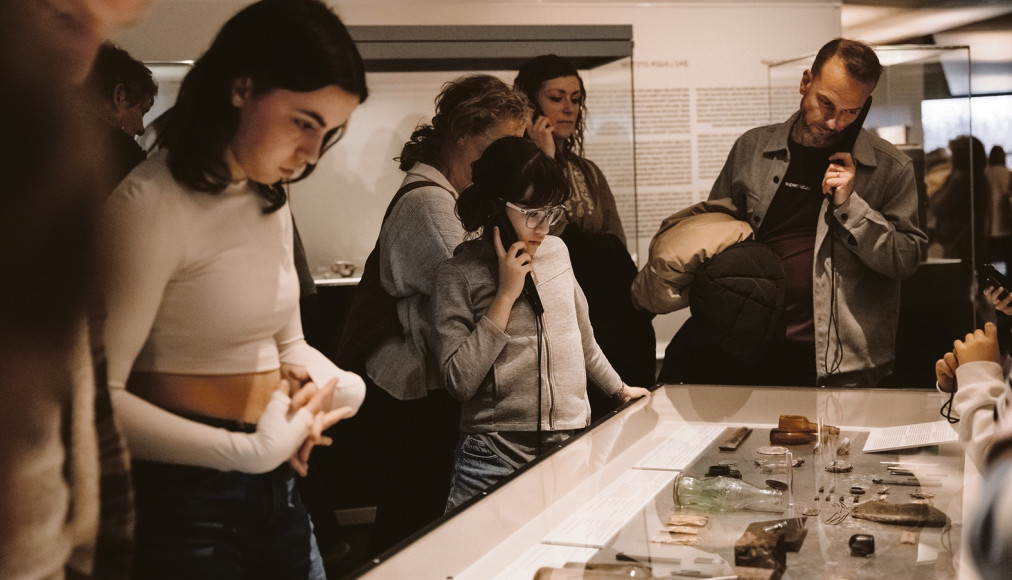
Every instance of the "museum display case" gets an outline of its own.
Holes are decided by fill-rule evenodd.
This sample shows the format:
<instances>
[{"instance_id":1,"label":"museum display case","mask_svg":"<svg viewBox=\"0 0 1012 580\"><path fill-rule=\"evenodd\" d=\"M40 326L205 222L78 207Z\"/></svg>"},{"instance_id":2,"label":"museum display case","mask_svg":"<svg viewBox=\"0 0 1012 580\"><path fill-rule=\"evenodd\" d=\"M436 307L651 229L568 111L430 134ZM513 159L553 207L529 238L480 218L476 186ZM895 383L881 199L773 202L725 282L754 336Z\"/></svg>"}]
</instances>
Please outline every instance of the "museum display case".
<instances>
[{"instance_id":1,"label":"museum display case","mask_svg":"<svg viewBox=\"0 0 1012 580\"><path fill-rule=\"evenodd\" d=\"M785 578L974 578L964 555L964 518L973 500L977 473L955 442L864 454L869 435L912 424L938 437L940 396L933 391L906 388L933 385L933 362L975 321L971 298L973 261L946 260L929 256L917 273L904 283L897 365L896 389L854 390L676 385L658 387L648 399L629 403L502 484L354 572L353 578L492 578L571 578L625 568L627 577L733 577L741 548L763 544L742 542L750 528L775 540L765 559L754 557L747 567L780 571ZM361 27L353 32L369 65L370 100L356 113L355 128L339 145L343 154L327 156L314 181L293 186L293 206L320 288L319 306L304 324L308 338L328 353L339 333L359 271L345 267L361 265L376 239L383 210L402 176L391 161L416 123L431 117L432 101L442 83L466 72L490 72L511 83L518 63L544 51L566 55L579 63L591 100L586 149L608 177L630 240L649 236L654 224L638 224L633 103L632 27ZM922 195L922 223L927 224L926 152L971 129L969 85L958 72L969 68L967 47L879 47L886 71L873 96L875 104L865 125L895 143L914 160ZM772 512L749 509L718 512L676 507L676 479L737 472L745 484L763 490L789 485ZM374 504L370 458L383 451L359 435L361 426L351 422L337 426L337 451L355 459L338 467L358 470L359 478L333 477L337 511L367 509ZM784 414L839 428L838 441L849 439L851 472L830 473L815 441L785 446L792 456L760 454ZM797 109L798 83L814 54L769 66L770 121L781 121ZM944 515L939 527L887 524L854 517L874 502L931 505ZM172 97L187 63L166 63L159 99ZM925 101L948 98L960 112L939 120L923 113ZM721 451L718 445L744 426L752 431L734 451ZM547 32L553 41L572 33L571 44L546 45L536 35ZM875 479L922 483L918 486L875 483ZM460 45L436 45L440 38Z\"/></svg>"},{"instance_id":2,"label":"museum display case","mask_svg":"<svg viewBox=\"0 0 1012 580\"><path fill-rule=\"evenodd\" d=\"M815 578L974 578L961 538L976 489L977 471L965 458L952 430L939 416L940 394L927 390L776 388L673 385L658 387L649 398L630 403L510 479L357 571L355 578L515 579L653 577L733 578L751 568L752 577ZM762 490L777 489L781 500L737 509L726 494L711 510L691 505L675 506L678 477L725 481ZM787 420L798 433L800 416L824 428L823 453L816 450L817 437L773 446L769 435ZM752 430L733 450L719 448L741 428ZM789 471L782 449L791 453ZM683 483L678 495L686 505L685 494ZM835 462L827 452L837 449Z\"/></svg>"}]
</instances>

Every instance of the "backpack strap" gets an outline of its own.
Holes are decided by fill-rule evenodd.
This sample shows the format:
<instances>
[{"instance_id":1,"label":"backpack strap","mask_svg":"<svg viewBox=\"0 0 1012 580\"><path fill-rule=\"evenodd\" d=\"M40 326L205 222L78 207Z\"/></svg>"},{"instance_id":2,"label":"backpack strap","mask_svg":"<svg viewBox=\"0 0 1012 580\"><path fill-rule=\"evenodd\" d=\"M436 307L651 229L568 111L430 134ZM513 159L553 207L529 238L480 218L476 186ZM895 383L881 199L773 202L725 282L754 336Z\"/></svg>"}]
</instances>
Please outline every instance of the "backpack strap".
<instances>
[{"instance_id":1,"label":"backpack strap","mask_svg":"<svg viewBox=\"0 0 1012 580\"><path fill-rule=\"evenodd\" d=\"M374 247L368 256L358 285L352 297L348 312L332 358L339 366L366 376L365 361L383 341L392 336L397 336L403 332L396 308L397 299L386 292L382 287L380 280L380 242L378 237ZM383 218L384 223L397 203L406 193L425 186L442 186L429 180L420 180L402 186L395 194L390 202Z\"/></svg>"},{"instance_id":2,"label":"backpack strap","mask_svg":"<svg viewBox=\"0 0 1012 580\"><path fill-rule=\"evenodd\" d=\"M415 181L404 185L396 192L389 204L384 215L383 221L384 223L389 216L397 202L406 194L421 187L434 186L442 188L440 185L432 181L422 179L424 180Z\"/></svg>"}]
</instances>

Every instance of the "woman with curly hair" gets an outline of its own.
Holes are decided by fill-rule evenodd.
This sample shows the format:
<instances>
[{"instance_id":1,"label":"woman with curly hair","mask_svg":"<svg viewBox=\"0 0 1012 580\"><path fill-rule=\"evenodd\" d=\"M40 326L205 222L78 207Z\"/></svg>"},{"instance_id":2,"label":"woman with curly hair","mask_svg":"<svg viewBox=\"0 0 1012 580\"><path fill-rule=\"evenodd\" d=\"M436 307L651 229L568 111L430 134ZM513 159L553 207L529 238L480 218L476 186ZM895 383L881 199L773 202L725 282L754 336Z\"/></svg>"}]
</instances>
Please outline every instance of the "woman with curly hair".
<instances>
[{"instance_id":1,"label":"woman with curly hair","mask_svg":"<svg viewBox=\"0 0 1012 580\"><path fill-rule=\"evenodd\" d=\"M428 340L433 328L429 299L439 279L434 275L438 265L450 257L465 235L454 208L459 193L471 183L471 165L494 140L507 135L521 135L531 114L525 97L492 75L469 75L444 84L435 101L435 113L430 122L419 125L402 148L398 166L406 174L384 220L378 239L379 280L382 290L394 298L401 332L382 341L365 359L365 372L369 395L364 415L379 428L375 438L381 449L397 450L381 462L380 487L371 551L380 552L442 515L446 496L459 406L447 396ZM348 323L341 343L355 342L355 334L348 335Z\"/></svg>"}]
</instances>

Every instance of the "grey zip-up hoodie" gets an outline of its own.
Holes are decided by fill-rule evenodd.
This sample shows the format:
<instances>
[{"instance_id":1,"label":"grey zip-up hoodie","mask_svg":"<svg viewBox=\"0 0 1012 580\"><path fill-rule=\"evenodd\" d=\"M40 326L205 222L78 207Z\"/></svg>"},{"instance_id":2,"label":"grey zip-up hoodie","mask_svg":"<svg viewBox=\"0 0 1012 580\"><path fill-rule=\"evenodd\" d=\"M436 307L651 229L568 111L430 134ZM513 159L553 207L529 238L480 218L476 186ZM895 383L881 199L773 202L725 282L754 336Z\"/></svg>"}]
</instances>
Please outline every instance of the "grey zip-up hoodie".
<instances>
[{"instance_id":1,"label":"grey zip-up hoodie","mask_svg":"<svg viewBox=\"0 0 1012 580\"><path fill-rule=\"evenodd\" d=\"M538 408L537 337L533 310L522 295L515 303L506 329L500 329L484 316L495 295L498 282L498 263L494 251L484 240L471 240L458 246L453 257L437 269L432 302L436 333L435 341L440 367L448 392L461 403L461 431L475 433L506 431L533 431L537 429ZM567 248L558 237L547 236L536 254L533 266L538 291L545 309L542 349L542 428L546 430L582 429L590 423L590 409L586 392L589 378L609 395L617 394L623 384L595 340L589 320L586 300L573 274Z\"/></svg>"}]
</instances>

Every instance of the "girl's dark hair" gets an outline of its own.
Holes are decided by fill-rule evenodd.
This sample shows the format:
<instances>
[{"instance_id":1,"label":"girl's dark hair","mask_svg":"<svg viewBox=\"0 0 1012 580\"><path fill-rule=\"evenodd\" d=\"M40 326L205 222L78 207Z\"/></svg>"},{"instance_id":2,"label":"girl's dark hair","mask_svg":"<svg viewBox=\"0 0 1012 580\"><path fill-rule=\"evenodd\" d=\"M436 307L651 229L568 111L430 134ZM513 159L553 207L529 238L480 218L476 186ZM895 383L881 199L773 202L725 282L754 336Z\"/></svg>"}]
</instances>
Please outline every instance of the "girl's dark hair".
<instances>
[{"instance_id":1,"label":"girl's dark hair","mask_svg":"<svg viewBox=\"0 0 1012 580\"><path fill-rule=\"evenodd\" d=\"M571 196L571 186L558 163L544 154L538 146L528 139L510 136L499 139L488 146L481 157L472 164L472 184L459 194L457 205L457 213L466 231L471 233L480 232L480 238L491 241L492 227L499 223L501 214L505 211L505 202L521 203L530 207L544 207L564 204Z\"/></svg>"},{"instance_id":2,"label":"girl's dark hair","mask_svg":"<svg viewBox=\"0 0 1012 580\"><path fill-rule=\"evenodd\" d=\"M481 133L501 121L522 121L530 117L531 109L524 96L496 77L481 74L462 77L444 84L435 100L435 113L430 123L418 125L402 149L400 156L396 158L402 171L409 170L417 161L437 167L441 166L440 158L444 148L462 136Z\"/></svg>"},{"instance_id":3,"label":"girl's dark hair","mask_svg":"<svg viewBox=\"0 0 1012 580\"><path fill-rule=\"evenodd\" d=\"M587 96L583 81L576 68L567 58L552 54L549 54L536 57L526 62L519 68L518 73L514 81L514 87L524 93L536 109L538 93L545 81L561 77L575 76L579 81L582 96L573 134L563 143L561 148L557 148L557 157L563 159L567 156L574 153L579 156L583 156L583 143L585 122L588 112L586 104Z\"/></svg>"},{"instance_id":4,"label":"girl's dark hair","mask_svg":"<svg viewBox=\"0 0 1012 580\"><path fill-rule=\"evenodd\" d=\"M241 10L225 24L206 53L198 60L182 82L176 104L157 121L157 143L168 150L168 164L174 178L199 191L218 193L230 183L231 175L223 155L238 127L239 113L230 100L234 80L249 77L256 96L278 88L298 92L309 92L333 85L364 101L368 95L362 58L343 23L324 3L317 0L262 0ZM280 184L256 184L257 191L266 201L265 213L274 212L286 203L286 194ZM325 138L322 153L339 137L340 128ZM299 178L306 178L315 167L310 164Z\"/></svg>"}]
</instances>

